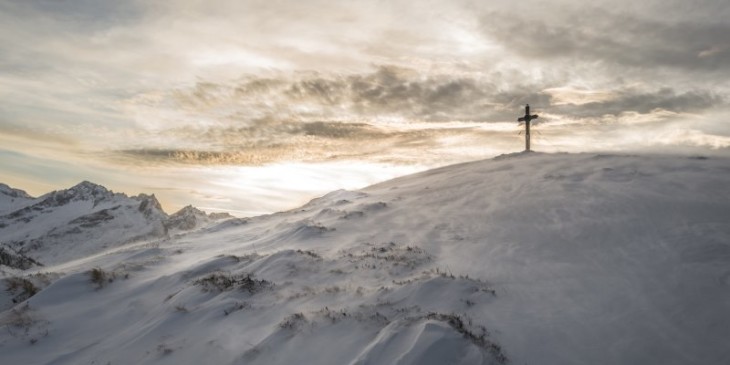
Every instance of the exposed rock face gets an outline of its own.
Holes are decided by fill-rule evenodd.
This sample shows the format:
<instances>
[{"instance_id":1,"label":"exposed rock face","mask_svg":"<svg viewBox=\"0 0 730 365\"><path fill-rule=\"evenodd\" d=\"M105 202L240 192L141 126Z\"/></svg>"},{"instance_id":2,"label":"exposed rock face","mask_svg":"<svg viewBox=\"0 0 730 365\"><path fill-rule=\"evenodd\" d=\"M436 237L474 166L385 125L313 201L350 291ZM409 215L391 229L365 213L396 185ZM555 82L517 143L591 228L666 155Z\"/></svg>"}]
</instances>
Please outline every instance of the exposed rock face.
<instances>
[{"instance_id":1,"label":"exposed rock face","mask_svg":"<svg viewBox=\"0 0 730 365\"><path fill-rule=\"evenodd\" d=\"M141 194L137 196L131 198L140 201L138 211L144 214L148 218L162 213L166 215L163 211L160 203L156 198L154 194L151 195Z\"/></svg>"},{"instance_id":2,"label":"exposed rock face","mask_svg":"<svg viewBox=\"0 0 730 365\"><path fill-rule=\"evenodd\" d=\"M22 270L26 270L33 267L42 265L33 259L22 254L14 251L9 247L0 247L0 266L5 266L16 269Z\"/></svg>"}]
</instances>

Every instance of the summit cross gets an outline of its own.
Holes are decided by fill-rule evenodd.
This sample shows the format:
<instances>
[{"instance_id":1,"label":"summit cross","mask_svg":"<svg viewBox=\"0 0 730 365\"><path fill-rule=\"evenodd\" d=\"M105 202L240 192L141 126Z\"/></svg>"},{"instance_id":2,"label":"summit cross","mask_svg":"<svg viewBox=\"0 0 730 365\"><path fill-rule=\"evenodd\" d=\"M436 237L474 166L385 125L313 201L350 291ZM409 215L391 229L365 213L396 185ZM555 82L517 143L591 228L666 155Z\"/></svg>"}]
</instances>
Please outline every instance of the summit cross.
<instances>
[{"instance_id":1,"label":"summit cross","mask_svg":"<svg viewBox=\"0 0 730 365\"><path fill-rule=\"evenodd\" d=\"M525 116L518 118L518 122L525 122L525 151L530 151L530 121L538 118L538 114L530 115L530 107L528 103L525 108Z\"/></svg>"}]
</instances>

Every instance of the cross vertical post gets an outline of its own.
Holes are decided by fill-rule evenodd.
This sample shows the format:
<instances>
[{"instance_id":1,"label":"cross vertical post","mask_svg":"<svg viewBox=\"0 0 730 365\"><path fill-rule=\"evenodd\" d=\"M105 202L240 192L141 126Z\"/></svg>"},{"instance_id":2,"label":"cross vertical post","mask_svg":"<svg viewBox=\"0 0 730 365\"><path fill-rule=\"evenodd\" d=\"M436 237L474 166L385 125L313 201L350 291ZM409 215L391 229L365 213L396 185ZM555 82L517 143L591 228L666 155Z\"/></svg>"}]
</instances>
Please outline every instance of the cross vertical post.
<instances>
[{"instance_id":1,"label":"cross vertical post","mask_svg":"<svg viewBox=\"0 0 730 365\"><path fill-rule=\"evenodd\" d=\"M530 122L531 121L527 120L525 126L525 151L530 151Z\"/></svg>"},{"instance_id":2,"label":"cross vertical post","mask_svg":"<svg viewBox=\"0 0 730 365\"><path fill-rule=\"evenodd\" d=\"M525 108L525 116L518 118L518 122L525 122L525 151L530 151L530 120L538 118L538 114L530 115L530 108L528 103Z\"/></svg>"}]
</instances>

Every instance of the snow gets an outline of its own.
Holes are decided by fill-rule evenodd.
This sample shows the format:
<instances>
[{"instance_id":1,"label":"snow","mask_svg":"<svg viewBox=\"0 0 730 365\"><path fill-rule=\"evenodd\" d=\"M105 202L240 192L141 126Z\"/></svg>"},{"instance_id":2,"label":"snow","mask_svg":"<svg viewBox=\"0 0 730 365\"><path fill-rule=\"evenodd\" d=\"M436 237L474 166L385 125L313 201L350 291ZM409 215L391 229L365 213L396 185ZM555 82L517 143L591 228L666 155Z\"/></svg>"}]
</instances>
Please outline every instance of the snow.
<instances>
[{"instance_id":1,"label":"snow","mask_svg":"<svg viewBox=\"0 0 730 365\"><path fill-rule=\"evenodd\" d=\"M169 234L100 248L71 249L69 241L57 241L70 252L64 260L17 274L51 273L39 292L22 303L6 303L0 319L0 363L279 364L302 363L368 364L714 364L729 363L730 303L730 162L723 158L702 159L679 156L643 156L521 153L437 169L381 183L359 191L336 191L291 211L243 219L216 220L202 217L192 206L181 211L176 221L183 225L198 217L192 230L173 229ZM85 200L55 207L50 215L107 208L106 202L90 209ZM38 218L21 230L31 236L52 226L51 218ZM105 280L93 284L89 271L98 267L106 273ZM0 234L4 243L17 232L6 227ZM94 246L112 238L96 232ZM123 228L114 226L110 233L123 236ZM89 231L106 231L105 227L89 227Z\"/></svg>"}]
</instances>

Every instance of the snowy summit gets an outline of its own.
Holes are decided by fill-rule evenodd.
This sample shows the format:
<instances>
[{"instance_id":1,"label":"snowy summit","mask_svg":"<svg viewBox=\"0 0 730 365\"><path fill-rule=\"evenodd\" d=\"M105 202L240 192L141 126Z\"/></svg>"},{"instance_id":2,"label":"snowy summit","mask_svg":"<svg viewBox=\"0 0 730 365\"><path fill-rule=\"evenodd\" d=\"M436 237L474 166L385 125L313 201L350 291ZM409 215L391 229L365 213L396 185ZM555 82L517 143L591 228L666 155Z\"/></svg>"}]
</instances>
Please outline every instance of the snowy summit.
<instances>
[{"instance_id":1,"label":"snowy summit","mask_svg":"<svg viewBox=\"0 0 730 365\"><path fill-rule=\"evenodd\" d=\"M385 182L357 191L335 191L294 210L246 219L207 215L192 206L170 216L163 212L154 196L127 197L88 182L37 198L0 185L0 265L5 290L0 295L0 364L584 364L730 364L730 217L730 161L724 158L522 153L441 168Z\"/></svg>"}]
</instances>

